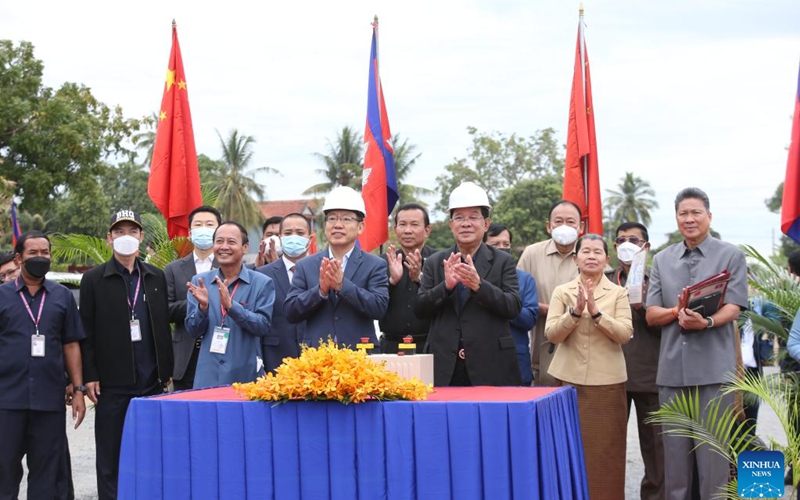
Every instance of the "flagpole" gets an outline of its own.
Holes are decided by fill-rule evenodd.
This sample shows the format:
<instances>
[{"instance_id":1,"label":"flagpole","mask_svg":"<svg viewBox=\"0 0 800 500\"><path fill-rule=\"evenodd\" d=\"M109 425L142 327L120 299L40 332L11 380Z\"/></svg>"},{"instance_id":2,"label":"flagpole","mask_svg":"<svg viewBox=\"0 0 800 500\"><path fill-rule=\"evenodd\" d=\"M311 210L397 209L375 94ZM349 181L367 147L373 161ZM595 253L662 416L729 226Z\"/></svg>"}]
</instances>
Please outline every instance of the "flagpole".
<instances>
[{"instance_id":1,"label":"flagpole","mask_svg":"<svg viewBox=\"0 0 800 500\"><path fill-rule=\"evenodd\" d=\"M586 103L586 61L585 50L584 27L584 8L582 2L579 7L579 26L580 52L582 84L581 90L584 98L584 103ZM587 208L587 212L584 216L584 229L585 233L589 233L589 216L588 212L589 202L588 171L588 155L582 157L585 204ZM586 108L581 112L586 113Z\"/></svg>"}]
</instances>

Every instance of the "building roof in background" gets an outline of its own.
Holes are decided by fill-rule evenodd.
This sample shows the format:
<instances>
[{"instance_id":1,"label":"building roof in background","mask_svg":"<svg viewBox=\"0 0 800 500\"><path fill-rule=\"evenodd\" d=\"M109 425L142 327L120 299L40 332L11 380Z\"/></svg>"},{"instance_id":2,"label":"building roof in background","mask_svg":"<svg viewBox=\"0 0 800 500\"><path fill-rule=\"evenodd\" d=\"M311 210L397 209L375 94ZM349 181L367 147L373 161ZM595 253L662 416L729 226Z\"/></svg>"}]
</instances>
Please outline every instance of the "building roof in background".
<instances>
[{"instance_id":1,"label":"building roof in background","mask_svg":"<svg viewBox=\"0 0 800 500\"><path fill-rule=\"evenodd\" d=\"M312 219L317 214L318 210L316 201L312 199L300 199L296 200L278 200L259 202L258 204L264 219L276 216L283 217L291 213L300 213Z\"/></svg>"}]
</instances>

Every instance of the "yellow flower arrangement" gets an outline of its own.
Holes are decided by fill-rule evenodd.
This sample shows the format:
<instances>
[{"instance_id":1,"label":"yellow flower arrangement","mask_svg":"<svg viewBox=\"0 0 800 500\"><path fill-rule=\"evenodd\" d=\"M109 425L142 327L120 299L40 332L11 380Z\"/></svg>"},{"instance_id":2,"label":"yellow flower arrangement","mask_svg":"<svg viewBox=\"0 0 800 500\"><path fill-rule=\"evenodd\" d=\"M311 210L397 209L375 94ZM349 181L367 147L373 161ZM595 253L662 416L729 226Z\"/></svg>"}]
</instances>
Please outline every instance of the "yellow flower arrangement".
<instances>
[{"instance_id":1,"label":"yellow flower arrangement","mask_svg":"<svg viewBox=\"0 0 800 500\"><path fill-rule=\"evenodd\" d=\"M304 346L300 358L285 358L275 372L259 378L254 382L233 384L234 389L249 400L273 401L280 402L292 400L337 401L344 403L358 403L370 400L424 400L433 388L417 379L405 380L396 373L385 368L385 362L377 363L367 358L366 352L340 348L329 338L328 341L315 348Z\"/></svg>"}]
</instances>

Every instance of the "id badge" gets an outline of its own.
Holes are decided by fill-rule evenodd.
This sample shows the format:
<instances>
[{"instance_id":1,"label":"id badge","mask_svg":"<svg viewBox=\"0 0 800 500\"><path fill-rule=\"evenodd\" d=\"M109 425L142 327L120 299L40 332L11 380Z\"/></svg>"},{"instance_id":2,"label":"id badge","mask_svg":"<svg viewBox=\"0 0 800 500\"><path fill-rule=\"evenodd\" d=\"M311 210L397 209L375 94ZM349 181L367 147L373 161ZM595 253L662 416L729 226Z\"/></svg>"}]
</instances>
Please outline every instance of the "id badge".
<instances>
[{"instance_id":1,"label":"id badge","mask_svg":"<svg viewBox=\"0 0 800 500\"><path fill-rule=\"evenodd\" d=\"M230 329L228 328L218 326L214 328L213 336L210 347L210 352L218 354L225 354L230 334Z\"/></svg>"},{"instance_id":2,"label":"id badge","mask_svg":"<svg viewBox=\"0 0 800 500\"><path fill-rule=\"evenodd\" d=\"M45 336L37 334L31 337L31 357L45 357Z\"/></svg>"},{"instance_id":3,"label":"id badge","mask_svg":"<svg viewBox=\"0 0 800 500\"><path fill-rule=\"evenodd\" d=\"M141 333L139 320L131 320L130 325L131 341L136 342L142 340L142 335Z\"/></svg>"}]
</instances>

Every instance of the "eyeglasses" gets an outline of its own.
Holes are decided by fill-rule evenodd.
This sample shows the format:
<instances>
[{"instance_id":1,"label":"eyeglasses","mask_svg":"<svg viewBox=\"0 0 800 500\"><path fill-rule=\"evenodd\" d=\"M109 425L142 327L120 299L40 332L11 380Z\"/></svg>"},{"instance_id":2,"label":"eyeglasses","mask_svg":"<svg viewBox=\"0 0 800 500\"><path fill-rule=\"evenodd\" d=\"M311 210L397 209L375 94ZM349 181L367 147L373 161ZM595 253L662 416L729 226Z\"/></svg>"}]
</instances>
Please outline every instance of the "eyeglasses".
<instances>
[{"instance_id":1,"label":"eyeglasses","mask_svg":"<svg viewBox=\"0 0 800 500\"><path fill-rule=\"evenodd\" d=\"M480 221L484 220L484 217L476 215L471 215L468 217L460 216L460 215L452 218L451 220L457 224L462 224L468 221L470 224L474 224Z\"/></svg>"},{"instance_id":2,"label":"eyeglasses","mask_svg":"<svg viewBox=\"0 0 800 500\"><path fill-rule=\"evenodd\" d=\"M347 216L338 217L340 216L328 216L324 219L327 224L336 224L340 222L345 223L343 224L348 224L356 222L360 222L360 219L355 217Z\"/></svg>"},{"instance_id":3,"label":"eyeglasses","mask_svg":"<svg viewBox=\"0 0 800 500\"><path fill-rule=\"evenodd\" d=\"M19 267L10 270L5 273L0 274L0 283L4 283L8 280L10 281L16 274L16 273L20 271Z\"/></svg>"},{"instance_id":4,"label":"eyeglasses","mask_svg":"<svg viewBox=\"0 0 800 500\"><path fill-rule=\"evenodd\" d=\"M626 242L627 241L635 245L638 245L639 243L643 243L646 241L635 236L628 237L622 236L616 238L615 242L618 244L622 244Z\"/></svg>"}]
</instances>

